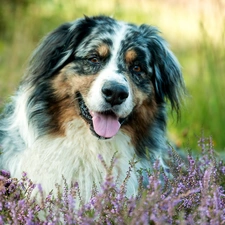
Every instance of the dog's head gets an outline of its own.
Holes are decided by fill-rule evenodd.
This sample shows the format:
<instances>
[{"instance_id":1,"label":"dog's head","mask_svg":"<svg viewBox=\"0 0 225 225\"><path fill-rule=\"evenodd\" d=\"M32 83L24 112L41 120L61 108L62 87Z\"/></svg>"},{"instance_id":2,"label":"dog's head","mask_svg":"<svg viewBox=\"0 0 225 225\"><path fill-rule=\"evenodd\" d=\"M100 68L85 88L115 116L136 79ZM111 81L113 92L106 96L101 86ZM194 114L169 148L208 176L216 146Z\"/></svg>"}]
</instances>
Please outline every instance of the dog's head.
<instances>
[{"instance_id":1,"label":"dog's head","mask_svg":"<svg viewBox=\"0 0 225 225\"><path fill-rule=\"evenodd\" d=\"M104 139L113 137L120 129L129 130L128 121L135 127L144 127L154 120L158 113L160 107L162 108L167 98L171 102L172 108L179 112L180 98L184 89L183 81L179 65L173 54L168 48L166 43L158 34L158 30L151 26L143 25L139 26L117 21L109 17L99 16L101 17L83 18L71 23L66 23L48 35L33 54L29 70L27 80L35 88L29 102L30 106L30 117L34 118L39 116L40 120L36 119L38 128L45 131L63 133L68 122L81 117L90 128L93 134Z\"/></svg>"}]
</instances>

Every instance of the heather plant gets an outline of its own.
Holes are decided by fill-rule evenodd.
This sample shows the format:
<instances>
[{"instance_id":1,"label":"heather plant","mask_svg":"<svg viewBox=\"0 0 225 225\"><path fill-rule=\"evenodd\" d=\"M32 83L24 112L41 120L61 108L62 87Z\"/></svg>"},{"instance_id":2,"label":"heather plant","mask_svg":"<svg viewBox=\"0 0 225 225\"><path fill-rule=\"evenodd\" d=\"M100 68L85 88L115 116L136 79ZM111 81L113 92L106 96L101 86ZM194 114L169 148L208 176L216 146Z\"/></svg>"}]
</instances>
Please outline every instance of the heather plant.
<instances>
[{"instance_id":1,"label":"heather plant","mask_svg":"<svg viewBox=\"0 0 225 225\"><path fill-rule=\"evenodd\" d=\"M116 183L116 179L113 175L112 170L116 163L116 154L113 158L110 165L106 164L100 155L99 157L100 161L105 167L107 171L107 175L99 190L94 184L92 191L92 196L89 202L83 203L80 194L78 183L67 184L66 179L63 188L56 184L57 196L51 193L47 196L44 196L41 186L33 184L24 172L20 180L10 178L8 171L1 171L0 180L0 224L47 224L141 224L212 224L214 225L225 224L225 164L215 153L211 138L207 138L202 137L197 143L202 153L195 157L189 150L186 155L181 157L171 146L168 162L173 177L168 178L161 168L158 162L155 163L152 171L147 171L148 175L147 184L143 185L142 171L140 171L139 190L137 196L127 197L125 194L128 180L132 169L134 169L135 161L131 162L127 176L121 186ZM31 194L35 191L37 194Z\"/></svg>"}]
</instances>

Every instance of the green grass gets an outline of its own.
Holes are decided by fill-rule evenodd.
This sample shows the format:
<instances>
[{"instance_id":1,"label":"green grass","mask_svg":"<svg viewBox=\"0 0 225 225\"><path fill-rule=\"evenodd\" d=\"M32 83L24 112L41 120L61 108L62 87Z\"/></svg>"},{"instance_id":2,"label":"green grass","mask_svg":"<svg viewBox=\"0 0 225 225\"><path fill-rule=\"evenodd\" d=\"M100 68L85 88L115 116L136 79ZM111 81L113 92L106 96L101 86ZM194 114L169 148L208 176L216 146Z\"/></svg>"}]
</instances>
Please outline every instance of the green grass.
<instances>
[{"instance_id":1,"label":"green grass","mask_svg":"<svg viewBox=\"0 0 225 225\"><path fill-rule=\"evenodd\" d=\"M220 36L218 40L215 40L219 37L210 37L210 31L204 23L200 20L199 24L200 36L195 49L188 49L188 53L193 59L187 59L184 52L181 56L182 64L186 67L193 63L195 70L191 74L187 74L184 67L184 72L188 89L190 95L187 99L186 107L183 108L182 113L183 117L181 123L177 125L176 130L183 132L183 137L187 136L188 138L187 143L191 143L193 147L193 141L202 131L206 135L210 135L213 137L215 148L221 151L224 150L225 142L223 131L225 123L225 116L224 112L225 108L224 94L225 86L225 40L224 35L225 29L221 30Z\"/></svg>"},{"instance_id":2,"label":"green grass","mask_svg":"<svg viewBox=\"0 0 225 225\"><path fill-rule=\"evenodd\" d=\"M224 0L192 0L188 1L168 0L156 1L158 0L113 0L109 1L101 0L69 0L65 1L61 0L10 0L1 0L0 4L0 108L17 87L25 69L28 58L42 37L60 24L66 21L70 21L85 15L92 15L103 14L112 16L118 19L140 24L143 23L151 24L159 27L163 35L168 41L173 51L179 60L183 68L183 73L189 94L183 107L181 121L176 124L176 119L170 118L169 127L169 136L179 147L187 146L196 149L196 139L204 132L206 136L212 135L216 149L220 151L224 150L225 144L225 139L223 134L223 130L225 126L225 103L223 94L225 89L225 4Z\"/></svg>"}]
</instances>

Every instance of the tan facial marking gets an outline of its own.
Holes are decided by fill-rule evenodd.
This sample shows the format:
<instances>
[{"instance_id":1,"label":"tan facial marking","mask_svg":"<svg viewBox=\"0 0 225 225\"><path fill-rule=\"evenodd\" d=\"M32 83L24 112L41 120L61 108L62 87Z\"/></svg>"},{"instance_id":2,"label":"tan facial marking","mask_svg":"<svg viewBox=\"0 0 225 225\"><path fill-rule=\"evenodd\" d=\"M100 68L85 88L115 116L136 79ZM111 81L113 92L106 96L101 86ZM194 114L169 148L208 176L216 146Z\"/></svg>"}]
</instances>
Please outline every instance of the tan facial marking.
<instances>
[{"instance_id":1,"label":"tan facial marking","mask_svg":"<svg viewBox=\"0 0 225 225\"><path fill-rule=\"evenodd\" d=\"M135 105L132 117L132 119L120 129L123 129L131 138L131 140L134 146L138 146L138 145L143 138L147 135L148 135L148 130L151 125L153 122L158 111L158 108L155 97L155 93L153 85L151 83L151 92L150 96L140 91L136 86L131 84L131 86L134 98L133 100Z\"/></svg>"},{"instance_id":2,"label":"tan facial marking","mask_svg":"<svg viewBox=\"0 0 225 225\"><path fill-rule=\"evenodd\" d=\"M86 96L92 83L95 79L95 76L79 75L74 73L72 69L72 65L69 64L61 70L59 74L55 78L52 83L53 92L54 96L54 102L50 102L49 110L49 114L53 117L51 122L55 128L54 132L60 135L64 135L65 131L65 127L68 122L80 117L80 112L76 98L76 92L80 92L84 98Z\"/></svg>"},{"instance_id":3,"label":"tan facial marking","mask_svg":"<svg viewBox=\"0 0 225 225\"><path fill-rule=\"evenodd\" d=\"M132 117L132 120L130 121L122 127L123 130L128 133L128 134L131 138L131 140L134 146L138 146L138 145L143 138L148 135L148 130L149 128L153 122L157 112L157 105L154 99L150 100L146 99L142 104L142 105L135 109Z\"/></svg>"},{"instance_id":4,"label":"tan facial marking","mask_svg":"<svg viewBox=\"0 0 225 225\"><path fill-rule=\"evenodd\" d=\"M109 54L109 47L105 44L103 44L99 46L97 50L100 56L105 57L107 57Z\"/></svg>"},{"instance_id":5,"label":"tan facial marking","mask_svg":"<svg viewBox=\"0 0 225 225\"><path fill-rule=\"evenodd\" d=\"M134 61L137 56L137 53L133 50L128 50L125 55L125 59L126 63L130 63Z\"/></svg>"}]
</instances>

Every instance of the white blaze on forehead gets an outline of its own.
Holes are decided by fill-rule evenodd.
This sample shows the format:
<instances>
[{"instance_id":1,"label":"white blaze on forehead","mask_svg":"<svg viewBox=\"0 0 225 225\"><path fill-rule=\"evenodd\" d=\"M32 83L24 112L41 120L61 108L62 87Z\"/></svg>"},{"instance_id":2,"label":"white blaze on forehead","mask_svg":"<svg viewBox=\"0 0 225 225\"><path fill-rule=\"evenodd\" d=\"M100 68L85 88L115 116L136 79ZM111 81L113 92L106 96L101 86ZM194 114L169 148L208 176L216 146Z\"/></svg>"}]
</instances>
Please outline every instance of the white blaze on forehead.
<instances>
[{"instance_id":1,"label":"white blaze on forehead","mask_svg":"<svg viewBox=\"0 0 225 225\"><path fill-rule=\"evenodd\" d=\"M112 40L113 45L110 52L111 57L105 68L102 69L96 79L93 83L86 99L85 100L89 109L93 111L100 112L106 110L108 110L103 108L107 105L106 104L104 97L103 99L102 93L101 91L103 86L106 81L115 81L127 87L128 91L129 91L129 95L125 102L124 102L120 105L115 106L114 108L119 117L125 117L132 111L133 105L131 89L128 82L126 81L125 74L121 73L118 73L118 59L121 49L121 43L124 39L128 28L127 24L118 21L118 25L119 26L115 27L115 32L112 36L111 40Z\"/></svg>"},{"instance_id":2,"label":"white blaze on forehead","mask_svg":"<svg viewBox=\"0 0 225 225\"><path fill-rule=\"evenodd\" d=\"M121 43L124 39L126 34L127 29L127 25L126 24L121 22L122 23L119 23L120 28L119 28L115 34L113 42L113 46L112 57L111 61L115 62L116 65L116 63L119 51L121 48Z\"/></svg>"},{"instance_id":3,"label":"white blaze on forehead","mask_svg":"<svg viewBox=\"0 0 225 225\"><path fill-rule=\"evenodd\" d=\"M124 75L117 72L118 70L118 58L121 48L121 43L124 39L126 34L127 29L127 25L125 23L121 22L122 23L118 23L119 27L116 31L112 40L113 44L111 52L111 57L109 62L105 68L103 69L99 75L99 80L102 80L103 82L107 80L111 80L116 81L122 84L127 85L127 84L124 78Z\"/></svg>"}]
</instances>

